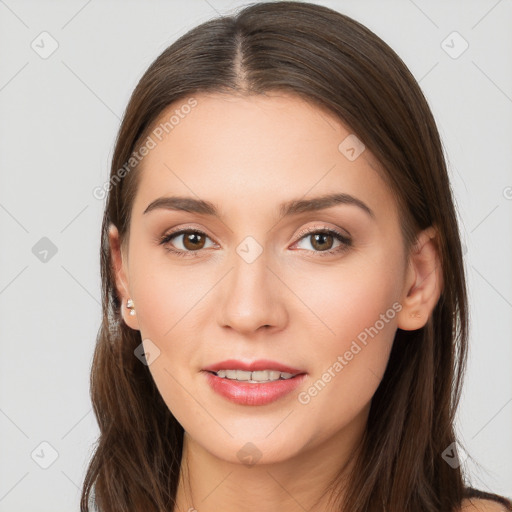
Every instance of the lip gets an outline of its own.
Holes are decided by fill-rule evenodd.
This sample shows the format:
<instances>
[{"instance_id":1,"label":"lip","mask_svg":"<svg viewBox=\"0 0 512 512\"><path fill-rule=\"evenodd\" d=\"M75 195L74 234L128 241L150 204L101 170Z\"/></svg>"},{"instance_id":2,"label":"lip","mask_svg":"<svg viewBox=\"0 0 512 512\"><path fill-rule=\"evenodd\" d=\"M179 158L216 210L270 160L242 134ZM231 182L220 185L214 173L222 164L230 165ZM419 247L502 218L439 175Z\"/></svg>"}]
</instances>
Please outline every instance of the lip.
<instances>
[{"instance_id":1,"label":"lip","mask_svg":"<svg viewBox=\"0 0 512 512\"><path fill-rule=\"evenodd\" d=\"M232 402L241 405L247 405L252 406L265 405L275 401L287 395L300 386L307 376L307 374L303 373L292 378L263 383L250 383L242 381L238 381L219 377L209 370L200 372L205 376L212 390Z\"/></svg>"},{"instance_id":2,"label":"lip","mask_svg":"<svg viewBox=\"0 0 512 512\"><path fill-rule=\"evenodd\" d=\"M306 373L304 370L293 368L279 362L271 360L262 359L251 362L246 362L233 359L228 359L203 368L203 370L214 372L224 369L237 369L249 371L273 370L287 373L300 374Z\"/></svg>"}]
</instances>

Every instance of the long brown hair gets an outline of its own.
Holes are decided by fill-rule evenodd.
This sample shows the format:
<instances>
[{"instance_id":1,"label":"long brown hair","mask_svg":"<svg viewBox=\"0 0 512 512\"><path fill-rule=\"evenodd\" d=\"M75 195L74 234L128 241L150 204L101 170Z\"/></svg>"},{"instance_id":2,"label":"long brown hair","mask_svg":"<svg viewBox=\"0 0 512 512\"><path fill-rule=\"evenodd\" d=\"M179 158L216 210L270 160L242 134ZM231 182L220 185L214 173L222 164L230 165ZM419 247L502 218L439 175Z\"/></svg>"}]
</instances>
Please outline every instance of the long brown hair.
<instances>
[{"instance_id":1,"label":"long brown hair","mask_svg":"<svg viewBox=\"0 0 512 512\"><path fill-rule=\"evenodd\" d=\"M329 110L345 123L378 159L385 170L385 178L399 205L405 250L410 250L419 230L436 226L444 289L427 325L416 331L397 330L387 369L373 398L361 452L348 486L342 489L341 478L332 482L333 510L441 512L456 511L464 497L469 495L460 464L449 464L442 455L448 450L457 450L454 420L461 390L466 361L468 331L468 311L463 259L457 221L443 151L435 121L425 98L408 68L390 47L362 24L329 8L302 2L287 1L252 4L235 15L216 18L192 29L163 52L142 76L127 106L115 146L102 227L101 262L103 320L97 338L91 372L91 399L101 432L82 487L81 512L88 511L91 502L104 512L173 510L181 466L183 430L160 396L147 366L133 355L141 340L140 332L130 329L122 320L110 253L108 227L115 224L124 245L128 242L131 211L140 175L135 156L149 130L167 105L200 92L225 92L235 94L260 94L274 89L292 93Z\"/></svg>"}]
</instances>

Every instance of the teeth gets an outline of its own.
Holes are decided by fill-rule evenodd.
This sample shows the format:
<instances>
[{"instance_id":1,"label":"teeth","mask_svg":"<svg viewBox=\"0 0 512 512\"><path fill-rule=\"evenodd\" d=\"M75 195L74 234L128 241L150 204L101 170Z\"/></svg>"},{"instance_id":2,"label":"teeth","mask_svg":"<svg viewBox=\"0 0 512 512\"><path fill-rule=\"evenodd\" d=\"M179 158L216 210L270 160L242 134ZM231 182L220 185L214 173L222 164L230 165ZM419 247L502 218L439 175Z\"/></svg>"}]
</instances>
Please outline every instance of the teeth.
<instances>
[{"instance_id":1,"label":"teeth","mask_svg":"<svg viewBox=\"0 0 512 512\"><path fill-rule=\"evenodd\" d=\"M218 377L232 379L230 380L244 381L253 383L264 382L269 382L282 379L288 379L294 376L294 374L270 370L256 371L232 370L220 370L216 373Z\"/></svg>"}]
</instances>

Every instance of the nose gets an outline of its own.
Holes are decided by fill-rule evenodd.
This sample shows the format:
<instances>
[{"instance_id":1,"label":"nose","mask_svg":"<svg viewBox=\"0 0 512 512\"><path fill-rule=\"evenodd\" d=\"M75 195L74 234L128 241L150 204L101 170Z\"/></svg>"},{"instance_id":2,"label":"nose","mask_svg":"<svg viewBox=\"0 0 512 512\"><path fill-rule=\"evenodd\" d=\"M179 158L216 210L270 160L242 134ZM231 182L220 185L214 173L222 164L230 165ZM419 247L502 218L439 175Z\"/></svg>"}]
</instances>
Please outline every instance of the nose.
<instances>
[{"instance_id":1,"label":"nose","mask_svg":"<svg viewBox=\"0 0 512 512\"><path fill-rule=\"evenodd\" d=\"M255 261L248 263L236 253L232 261L233 267L223 280L218 295L219 305L217 317L218 322L221 327L229 327L241 334L248 336L259 330L263 331L267 329L279 330L285 327L288 320L288 316L284 301L284 287L280 280L275 276L276 271L269 268L266 254L264 251Z\"/></svg>"}]
</instances>

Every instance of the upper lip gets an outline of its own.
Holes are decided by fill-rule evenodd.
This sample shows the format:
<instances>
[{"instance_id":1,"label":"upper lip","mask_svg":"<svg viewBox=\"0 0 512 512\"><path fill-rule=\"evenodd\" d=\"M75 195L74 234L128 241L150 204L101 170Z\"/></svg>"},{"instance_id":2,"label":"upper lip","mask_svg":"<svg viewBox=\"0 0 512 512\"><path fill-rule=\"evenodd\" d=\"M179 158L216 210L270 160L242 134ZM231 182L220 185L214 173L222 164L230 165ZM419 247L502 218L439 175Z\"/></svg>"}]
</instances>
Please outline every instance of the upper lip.
<instances>
[{"instance_id":1,"label":"upper lip","mask_svg":"<svg viewBox=\"0 0 512 512\"><path fill-rule=\"evenodd\" d=\"M271 370L287 373L298 374L307 373L303 370L297 369L273 360L265 360L261 359L250 362L246 362L233 359L228 359L203 368L203 370L215 372L228 369L236 369L248 371Z\"/></svg>"}]
</instances>

